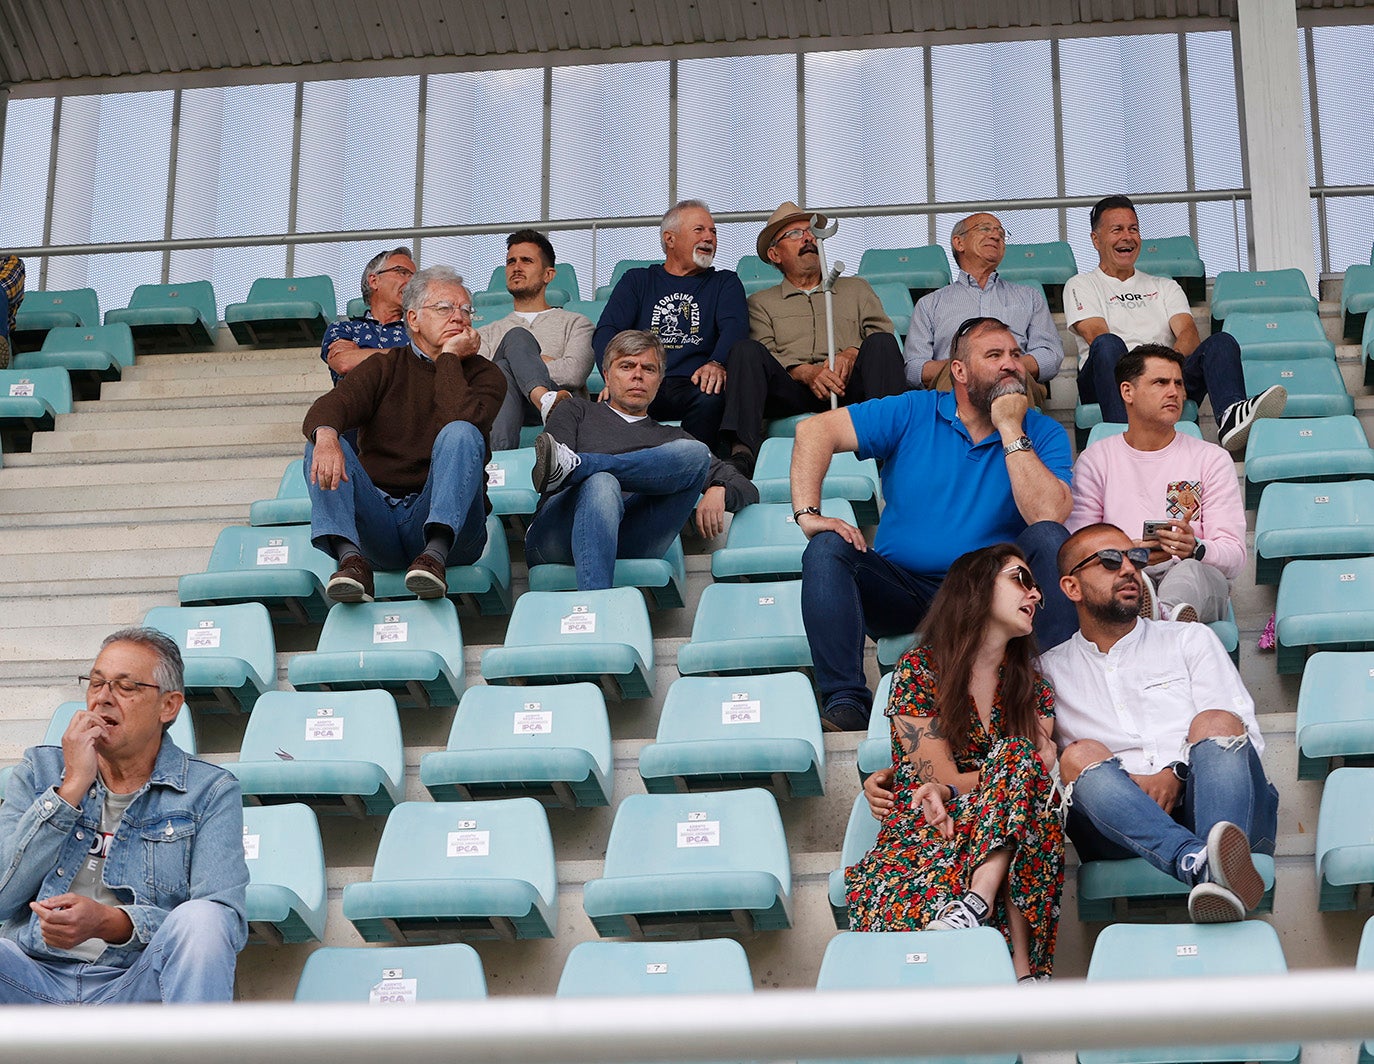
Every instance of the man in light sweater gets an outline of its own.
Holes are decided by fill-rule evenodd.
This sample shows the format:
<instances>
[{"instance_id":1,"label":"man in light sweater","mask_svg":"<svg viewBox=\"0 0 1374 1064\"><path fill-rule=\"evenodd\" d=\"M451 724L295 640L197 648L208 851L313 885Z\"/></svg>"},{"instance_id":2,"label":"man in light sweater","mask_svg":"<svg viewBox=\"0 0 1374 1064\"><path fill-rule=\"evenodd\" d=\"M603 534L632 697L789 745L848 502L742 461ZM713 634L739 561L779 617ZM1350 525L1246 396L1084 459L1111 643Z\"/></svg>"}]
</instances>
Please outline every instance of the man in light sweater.
<instances>
[{"instance_id":1,"label":"man in light sweater","mask_svg":"<svg viewBox=\"0 0 1374 1064\"><path fill-rule=\"evenodd\" d=\"M1114 370L1127 415L1128 431L1096 442L1080 455L1074 468L1074 508L1066 526L1072 531L1103 522L1125 529L1152 553L1142 586L1144 615L1171 620L1212 622L1225 617L1231 582L1244 567L1246 522L1234 462L1223 448L1174 430L1185 396L1183 355L1163 345L1143 345L1119 359ZM1149 592L1151 580L1157 586L1153 596Z\"/></svg>"},{"instance_id":2,"label":"man in light sweater","mask_svg":"<svg viewBox=\"0 0 1374 1064\"><path fill-rule=\"evenodd\" d=\"M582 315L549 305L544 294L555 275L555 252L548 238L544 234L526 228L507 237L506 286L515 303L512 313L477 330L481 343L480 354L496 363L507 379L507 394L491 430L492 450L518 448L522 425L539 425L558 400L572 394L586 396L586 381L593 363L592 340L594 324ZM535 343L530 344L521 331L530 333Z\"/></svg>"},{"instance_id":3,"label":"man in light sweater","mask_svg":"<svg viewBox=\"0 0 1374 1064\"><path fill-rule=\"evenodd\" d=\"M679 428L659 424L647 415L663 379L667 356L653 332L626 329L611 340L604 355L605 403L572 398L560 403L548 418L547 431L537 438L533 481L542 498L526 537L526 557L530 566L547 563L575 565L578 590L611 588L616 558L662 558L705 491L707 495L697 513L697 526L706 536L718 533L721 518L711 499L733 512L758 500L757 488L732 465L713 458L707 446Z\"/></svg>"}]
</instances>

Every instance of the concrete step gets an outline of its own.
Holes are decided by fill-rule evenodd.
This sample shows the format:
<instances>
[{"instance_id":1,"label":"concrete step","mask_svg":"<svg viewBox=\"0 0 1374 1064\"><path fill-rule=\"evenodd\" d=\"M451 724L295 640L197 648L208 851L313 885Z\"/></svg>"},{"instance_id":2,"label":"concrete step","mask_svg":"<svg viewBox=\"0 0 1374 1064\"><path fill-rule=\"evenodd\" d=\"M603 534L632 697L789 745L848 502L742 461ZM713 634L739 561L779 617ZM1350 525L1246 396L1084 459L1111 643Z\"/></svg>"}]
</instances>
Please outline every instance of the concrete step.
<instances>
[{"instance_id":1,"label":"concrete step","mask_svg":"<svg viewBox=\"0 0 1374 1064\"><path fill-rule=\"evenodd\" d=\"M220 407L226 402L222 394L208 393L203 395L154 398L118 398L103 396L100 400L74 402L74 412L134 410L154 412L199 410ZM301 418L322 391L317 388L303 390L285 390L263 393L258 396L239 396L236 401L239 406L256 405L299 408Z\"/></svg>"},{"instance_id":2,"label":"concrete step","mask_svg":"<svg viewBox=\"0 0 1374 1064\"><path fill-rule=\"evenodd\" d=\"M322 380L318 366L305 370L277 374L223 377L177 376L168 378L147 380L125 380L107 383L102 387L102 399L153 399L214 396L258 396L269 398L284 392L313 392L316 396L328 390L328 377Z\"/></svg>"},{"instance_id":3,"label":"concrete step","mask_svg":"<svg viewBox=\"0 0 1374 1064\"><path fill-rule=\"evenodd\" d=\"M299 435L304 412L292 404L258 404L244 405L222 402L217 405L186 412L184 424L196 427L209 426L274 424L290 425ZM128 433L143 433L149 430L149 411L129 406L118 409L107 408L103 403L95 403L93 408L57 418L54 433L117 430Z\"/></svg>"},{"instance_id":4,"label":"concrete step","mask_svg":"<svg viewBox=\"0 0 1374 1064\"><path fill-rule=\"evenodd\" d=\"M296 432L300 445L294 442L251 443L226 447L221 444L210 446L159 446L141 450L76 450L68 451L56 450L34 453L5 454L4 459L7 468L13 466L23 468L75 465L97 466L109 463L126 463L135 455L151 461L221 462L227 463L249 458L273 458L284 468L285 462L302 457L304 440Z\"/></svg>"},{"instance_id":5,"label":"concrete step","mask_svg":"<svg viewBox=\"0 0 1374 1064\"><path fill-rule=\"evenodd\" d=\"M252 480L271 479L275 485L286 466L274 458L234 457L230 465L221 458L203 463L185 460L167 461L148 460L140 454L135 461L126 456L118 456L96 468L75 463L50 464L42 468L26 467L19 461L30 456L20 454L5 454L5 466L0 471L0 511L5 511L3 501L9 493L17 494L46 487L67 487L78 489L111 483L138 486L172 485L225 484L241 478Z\"/></svg>"},{"instance_id":6,"label":"concrete step","mask_svg":"<svg viewBox=\"0 0 1374 1064\"><path fill-rule=\"evenodd\" d=\"M149 356L136 360L135 365L124 371L121 378L125 381L144 381L182 379L221 379L233 377L278 376L283 374L313 372L318 380L327 387L330 381L328 370L320 359L318 348L292 350L251 351L238 358L227 358L220 353L198 362L165 360L162 356Z\"/></svg>"},{"instance_id":7,"label":"concrete step","mask_svg":"<svg viewBox=\"0 0 1374 1064\"><path fill-rule=\"evenodd\" d=\"M253 501L275 496L280 477L262 477L250 479L182 484L171 483L127 485L114 481L79 487L8 489L0 486L0 528L35 523L50 525L81 523L142 523L183 520L196 515L207 516L206 508L226 520L244 521Z\"/></svg>"},{"instance_id":8,"label":"concrete step","mask_svg":"<svg viewBox=\"0 0 1374 1064\"><path fill-rule=\"evenodd\" d=\"M172 449L218 448L228 456L236 447L269 444L298 446L303 452L304 441L299 424L276 420L267 424L202 424L199 417L192 424L148 426L141 430L104 429L68 431L59 430L35 435L32 454L99 452L113 454Z\"/></svg>"}]
</instances>

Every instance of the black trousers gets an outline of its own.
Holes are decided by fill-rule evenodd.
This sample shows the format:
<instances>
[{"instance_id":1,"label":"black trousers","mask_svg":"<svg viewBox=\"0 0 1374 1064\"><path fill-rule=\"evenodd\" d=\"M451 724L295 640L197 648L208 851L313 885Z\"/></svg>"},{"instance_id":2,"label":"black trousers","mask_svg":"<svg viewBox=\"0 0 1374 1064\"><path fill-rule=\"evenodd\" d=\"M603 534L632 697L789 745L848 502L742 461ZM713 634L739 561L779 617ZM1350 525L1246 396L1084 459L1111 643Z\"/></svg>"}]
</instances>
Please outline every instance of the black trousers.
<instances>
[{"instance_id":1,"label":"black trousers","mask_svg":"<svg viewBox=\"0 0 1374 1064\"><path fill-rule=\"evenodd\" d=\"M719 441L722 415L726 404L725 393L706 394L687 376L666 376L662 380L658 394L648 409L648 415L658 422L681 420L683 430L715 450Z\"/></svg>"}]
</instances>

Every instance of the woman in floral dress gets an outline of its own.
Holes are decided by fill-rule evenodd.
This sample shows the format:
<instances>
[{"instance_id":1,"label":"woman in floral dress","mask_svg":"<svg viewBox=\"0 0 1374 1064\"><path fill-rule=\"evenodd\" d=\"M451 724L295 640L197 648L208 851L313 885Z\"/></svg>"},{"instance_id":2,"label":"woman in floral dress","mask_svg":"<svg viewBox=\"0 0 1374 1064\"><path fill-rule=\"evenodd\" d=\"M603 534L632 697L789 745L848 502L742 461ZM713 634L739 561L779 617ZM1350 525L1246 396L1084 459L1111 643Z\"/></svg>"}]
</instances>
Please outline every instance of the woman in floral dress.
<instances>
[{"instance_id":1,"label":"woman in floral dress","mask_svg":"<svg viewBox=\"0 0 1374 1064\"><path fill-rule=\"evenodd\" d=\"M1063 832L1048 771L1054 762L1052 691L1036 670L1033 620L1042 597L1023 555L1008 543L965 554L952 565L924 622L924 642L898 661L887 711L892 725L894 803L869 854L845 872L851 929L869 931L997 927L1008 938L1016 974L1022 979L1047 979L1052 967L1063 879Z\"/></svg>"}]
</instances>

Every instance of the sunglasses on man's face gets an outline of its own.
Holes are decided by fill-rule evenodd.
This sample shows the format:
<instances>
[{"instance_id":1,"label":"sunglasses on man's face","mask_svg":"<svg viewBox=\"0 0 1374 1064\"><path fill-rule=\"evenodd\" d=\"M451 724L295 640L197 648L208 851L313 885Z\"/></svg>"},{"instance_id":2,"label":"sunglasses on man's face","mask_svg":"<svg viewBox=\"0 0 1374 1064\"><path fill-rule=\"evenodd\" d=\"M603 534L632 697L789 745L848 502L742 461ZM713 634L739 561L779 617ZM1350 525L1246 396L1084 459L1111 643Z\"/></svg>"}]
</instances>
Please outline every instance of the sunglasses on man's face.
<instances>
[{"instance_id":1,"label":"sunglasses on man's face","mask_svg":"<svg viewBox=\"0 0 1374 1064\"><path fill-rule=\"evenodd\" d=\"M1144 547L1134 547L1125 551L1111 548L1100 550L1083 559L1072 568L1067 575L1073 575L1094 562L1100 563L1104 569L1110 572L1118 571L1121 567L1124 559L1129 560L1136 569L1143 569L1148 562L1150 551Z\"/></svg>"}]
</instances>

